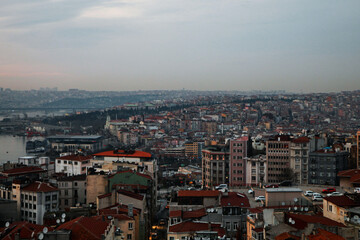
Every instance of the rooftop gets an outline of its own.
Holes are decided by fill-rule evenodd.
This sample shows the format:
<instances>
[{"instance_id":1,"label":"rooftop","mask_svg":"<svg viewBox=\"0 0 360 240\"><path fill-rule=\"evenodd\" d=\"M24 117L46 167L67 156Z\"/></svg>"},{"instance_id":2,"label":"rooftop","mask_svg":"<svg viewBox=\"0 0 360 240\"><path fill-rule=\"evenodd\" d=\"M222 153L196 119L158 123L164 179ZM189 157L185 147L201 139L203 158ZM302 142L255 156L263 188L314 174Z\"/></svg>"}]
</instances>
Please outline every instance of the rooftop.
<instances>
[{"instance_id":1,"label":"rooftop","mask_svg":"<svg viewBox=\"0 0 360 240\"><path fill-rule=\"evenodd\" d=\"M92 155L94 156L111 157L122 157L139 158L151 158L151 154L146 152L140 151L130 151L118 150L116 151L107 151L94 154Z\"/></svg>"},{"instance_id":2,"label":"rooftop","mask_svg":"<svg viewBox=\"0 0 360 240\"><path fill-rule=\"evenodd\" d=\"M22 188L22 191L39 192L49 192L58 191L58 188L57 188L53 186L48 183L41 182L37 181L34 182Z\"/></svg>"},{"instance_id":3,"label":"rooftop","mask_svg":"<svg viewBox=\"0 0 360 240\"><path fill-rule=\"evenodd\" d=\"M304 192L299 188L285 187L282 187L278 188L266 188L265 191L270 193L283 192Z\"/></svg>"},{"instance_id":4,"label":"rooftop","mask_svg":"<svg viewBox=\"0 0 360 240\"><path fill-rule=\"evenodd\" d=\"M178 197L218 197L220 194L220 192L216 190L179 190L178 193Z\"/></svg>"}]
</instances>

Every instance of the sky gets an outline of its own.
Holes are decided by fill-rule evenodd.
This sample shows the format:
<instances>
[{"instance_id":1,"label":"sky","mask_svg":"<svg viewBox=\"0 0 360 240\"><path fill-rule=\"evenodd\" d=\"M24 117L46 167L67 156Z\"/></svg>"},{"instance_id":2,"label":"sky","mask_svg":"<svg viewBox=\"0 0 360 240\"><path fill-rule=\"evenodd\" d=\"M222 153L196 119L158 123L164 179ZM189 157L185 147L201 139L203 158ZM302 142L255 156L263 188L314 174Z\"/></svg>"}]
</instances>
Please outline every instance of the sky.
<instances>
[{"instance_id":1,"label":"sky","mask_svg":"<svg viewBox=\"0 0 360 240\"><path fill-rule=\"evenodd\" d=\"M176 90L180 89L197 90L284 90L294 92L327 92L360 89L360 0L147 0L0 0L0 87L19 90L36 89L43 87L56 87L60 90L75 88L90 90Z\"/></svg>"}]
</instances>

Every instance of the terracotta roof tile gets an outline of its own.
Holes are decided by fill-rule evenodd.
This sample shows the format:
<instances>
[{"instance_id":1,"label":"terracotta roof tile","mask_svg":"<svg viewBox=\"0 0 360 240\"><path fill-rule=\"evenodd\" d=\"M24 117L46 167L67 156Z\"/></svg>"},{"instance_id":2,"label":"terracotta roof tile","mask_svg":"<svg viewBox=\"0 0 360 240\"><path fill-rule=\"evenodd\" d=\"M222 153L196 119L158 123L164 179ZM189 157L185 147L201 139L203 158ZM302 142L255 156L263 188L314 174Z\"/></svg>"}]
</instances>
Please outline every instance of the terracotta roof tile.
<instances>
[{"instance_id":1,"label":"terracotta roof tile","mask_svg":"<svg viewBox=\"0 0 360 240\"><path fill-rule=\"evenodd\" d=\"M14 222L8 227L9 233L1 239L6 240L15 240L15 235L16 233L20 233L20 238L23 239L31 239L38 236L38 234L42 232L45 226L41 225L33 224L28 222L22 221L24 222ZM51 231L54 230L50 227L47 228Z\"/></svg>"},{"instance_id":2,"label":"terracotta roof tile","mask_svg":"<svg viewBox=\"0 0 360 240\"><path fill-rule=\"evenodd\" d=\"M234 192L229 192L227 197L223 195L221 198L221 206L225 207L226 206L236 206L246 208L250 208L250 205L249 200L245 194L238 193Z\"/></svg>"},{"instance_id":3,"label":"terracotta roof tile","mask_svg":"<svg viewBox=\"0 0 360 240\"><path fill-rule=\"evenodd\" d=\"M55 187L48 183L41 182L37 181L34 182L22 188L22 191L37 192L49 192L58 191L58 188Z\"/></svg>"},{"instance_id":4,"label":"terracotta roof tile","mask_svg":"<svg viewBox=\"0 0 360 240\"><path fill-rule=\"evenodd\" d=\"M294 225L290 225L298 229L304 229L307 224L312 223L316 223L327 226L341 227L345 227L346 226L342 224L330 219L325 217L321 215L306 215L289 213L288 212L286 220L287 222L289 218L291 218L296 221Z\"/></svg>"},{"instance_id":5,"label":"terracotta roof tile","mask_svg":"<svg viewBox=\"0 0 360 240\"><path fill-rule=\"evenodd\" d=\"M26 174L35 173L45 172L47 171L39 167L35 167L27 166L26 167L22 167L6 170L2 172L4 175L9 176L22 175Z\"/></svg>"},{"instance_id":6,"label":"terracotta roof tile","mask_svg":"<svg viewBox=\"0 0 360 240\"><path fill-rule=\"evenodd\" d=\"M323 199L334 204L341 207L353 207L360 206L360 202L357 202L345 195L341 195L343 196L334 196L326 197Z\"/></svg>"},{"instance_id":7,"label":"terracotta roof tile","mask_svg":"<svg viewBox=\"0 0 360 240\"><path fill-rule=\"evenodd\" d=\"M151 158L151 154L146 152L140 151L135 151L132 153L125 153L125 151L124 150L120 150L116 153L113 152L115 151L107 151L99 153L93 154L93 156L113 157L120 157L145 158Z\"/></svg>"},{"instance_id":8,"label":"terracotta roof tile","mask_svg":"<svg viewBox=\"0 0 360 240\"><path fill-rule=\"evenodd\" d=\"M67 222L61 225L57 228L57 230L61 230L63 229L67 230L71 230L71 239L84 240L101 240L102 236L105 232L109 224L109 223L101 219L91 218L93 217L86 217L82 216Z\"/></svg>"},{"instance_id":9,"label":"terracotta roof tile","mask_svg":"<svg viewBox=\"0 0 360 240\"><path fill-rule=\"evenodd\" d=\"M208 230L210 230L217 231L219 236L223 236L225 234L225 230L222 228L221 228L220 224L211 224L211 229L209 229L209 223L202 223L198 222L186 221L187 222L182 222L180 223L169 227L169 231L167 232L176 232L180 233L193 232Z\"/></svg>"}]
</instances>

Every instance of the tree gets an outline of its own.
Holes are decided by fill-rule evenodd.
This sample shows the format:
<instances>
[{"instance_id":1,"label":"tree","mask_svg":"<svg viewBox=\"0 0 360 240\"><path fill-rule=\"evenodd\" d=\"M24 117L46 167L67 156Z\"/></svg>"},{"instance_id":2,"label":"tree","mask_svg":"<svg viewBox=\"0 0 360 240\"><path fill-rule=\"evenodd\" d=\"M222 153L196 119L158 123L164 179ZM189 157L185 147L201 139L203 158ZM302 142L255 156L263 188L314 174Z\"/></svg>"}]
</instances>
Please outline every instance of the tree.
<instances>
[{"instance_id":1,"label":"tree","mask_svg":"<svg viewBox=\"0 0 360 240\"><path fill-rule=\"evenodd\" d=\"M280 183L282 181L288 180L290 181L294 181L295 177L295 174L292 168L285 168L282 173L279 177L279 178Z\"/></svg>"}]
</instances>

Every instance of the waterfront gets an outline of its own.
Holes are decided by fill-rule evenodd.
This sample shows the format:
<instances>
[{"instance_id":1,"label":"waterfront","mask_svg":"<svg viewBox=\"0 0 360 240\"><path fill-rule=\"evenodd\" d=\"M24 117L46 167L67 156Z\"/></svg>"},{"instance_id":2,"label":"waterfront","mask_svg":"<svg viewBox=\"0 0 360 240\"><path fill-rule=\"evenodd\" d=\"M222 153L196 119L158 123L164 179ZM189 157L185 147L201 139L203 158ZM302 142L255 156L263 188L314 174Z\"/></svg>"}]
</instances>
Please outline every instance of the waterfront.
<instances>
[{"instance_id":1,"label":"waterfront","mask_svg":"<svg viewBox=\"0 0 360 240\"><path fill-rule=\"evenodd\" d=\"M26 142L31 139L27 139L26 137L22 137L10 135L0 135L0 164L4 163L8 161L15 162L17 162L18 157L26 156L27 155L32 155L26 153Z\"/></svg>"}]
</instances>

